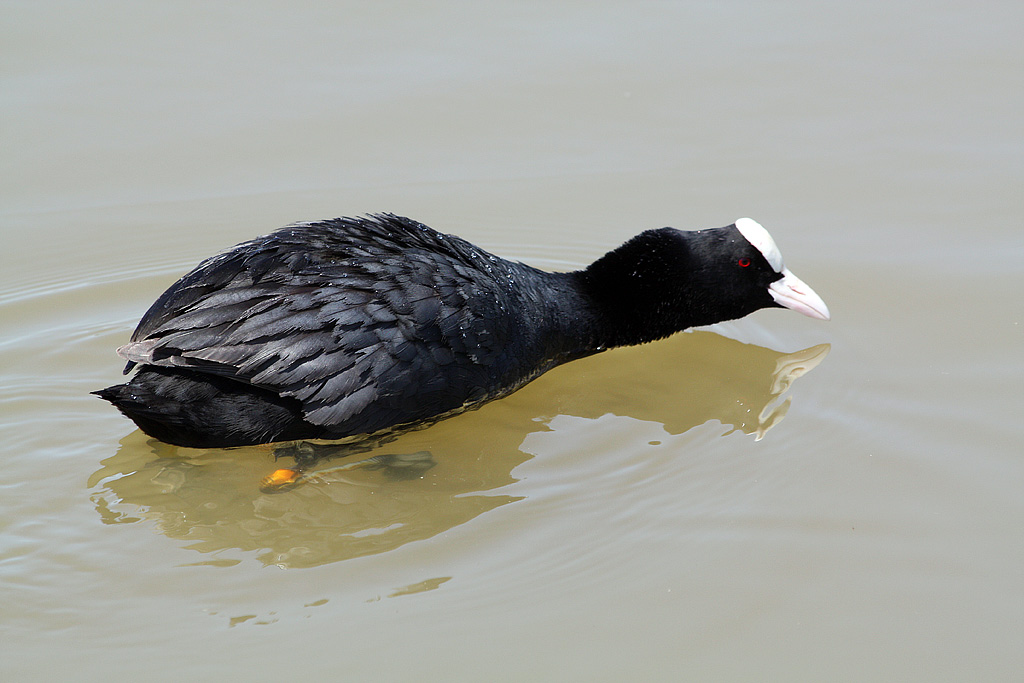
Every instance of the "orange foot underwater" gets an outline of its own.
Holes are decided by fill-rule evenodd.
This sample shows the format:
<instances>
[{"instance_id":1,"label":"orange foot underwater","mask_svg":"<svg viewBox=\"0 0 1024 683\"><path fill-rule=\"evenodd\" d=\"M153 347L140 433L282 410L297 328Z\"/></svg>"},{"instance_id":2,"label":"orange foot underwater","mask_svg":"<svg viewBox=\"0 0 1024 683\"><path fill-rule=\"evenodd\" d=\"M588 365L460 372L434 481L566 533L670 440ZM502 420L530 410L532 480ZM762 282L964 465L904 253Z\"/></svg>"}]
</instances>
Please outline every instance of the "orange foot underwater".
<instances>
[{"instance_id":1,"label":"orange foot underwater","mask_svg":"<svg viewBox=\"0 0 1024 683\"><path fill-rule=\"evenodd\" d=\"M287 490L298 484L302 478L302 472L298 469L277 469L261 481L260 488L264 493L275 493Z\"/></svg>"}]
</instances>

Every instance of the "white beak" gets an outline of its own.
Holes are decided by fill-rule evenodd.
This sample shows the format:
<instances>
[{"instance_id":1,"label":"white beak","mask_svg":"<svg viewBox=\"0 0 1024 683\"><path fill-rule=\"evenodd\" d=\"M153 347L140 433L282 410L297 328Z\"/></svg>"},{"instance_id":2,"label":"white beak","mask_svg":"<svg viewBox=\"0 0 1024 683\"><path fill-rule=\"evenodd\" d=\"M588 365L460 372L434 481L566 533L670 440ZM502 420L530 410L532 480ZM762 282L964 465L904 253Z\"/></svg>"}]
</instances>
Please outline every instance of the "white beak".
<instances>
[{"instance_id":1,"label":"white beak","mask_svg":"<svg viewBox=\"0 0 1024 683\"><path fill-rule=\"evenodd\" d=\"M781 271L782 278L773 282L769 286L769 292L775 302L782 306L796 311L813 318L825 320L830 320L830 313L825 303L813 290L786 268Z\"/></svg>"}]
</instances>

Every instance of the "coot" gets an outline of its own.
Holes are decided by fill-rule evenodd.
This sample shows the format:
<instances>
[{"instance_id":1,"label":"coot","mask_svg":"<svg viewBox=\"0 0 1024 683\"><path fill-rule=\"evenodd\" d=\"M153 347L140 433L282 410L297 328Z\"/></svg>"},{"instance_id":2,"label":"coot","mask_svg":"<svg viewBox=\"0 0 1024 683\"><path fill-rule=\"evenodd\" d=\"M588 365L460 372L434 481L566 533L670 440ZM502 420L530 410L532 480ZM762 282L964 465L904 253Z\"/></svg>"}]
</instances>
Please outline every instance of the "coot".
<instances>
[{"instance_id":1,"label":"coot","mask_svg":"<svg viewBox=\"0 0 1024 683\"><path fill-rule=\"evenodd\" d=\"M657 340L686 328L739 318L764 307L786 307L818 319L829 319L828 309L820 297L787 269L769 232L748 217L722 228L692 231L665 228L645 231L582 270L556 274L499 258L457 237L442 234L408 218L381 214L292 225L242 244L202 262L156 300L119 354L128 360L125 374L140 366L129 382L97 391L150 436L175 445L200 448L227 447L309 439L335 440L407 427L451 415L511 393L554 366L611 348Z\"/></svg>"}]
</instances>

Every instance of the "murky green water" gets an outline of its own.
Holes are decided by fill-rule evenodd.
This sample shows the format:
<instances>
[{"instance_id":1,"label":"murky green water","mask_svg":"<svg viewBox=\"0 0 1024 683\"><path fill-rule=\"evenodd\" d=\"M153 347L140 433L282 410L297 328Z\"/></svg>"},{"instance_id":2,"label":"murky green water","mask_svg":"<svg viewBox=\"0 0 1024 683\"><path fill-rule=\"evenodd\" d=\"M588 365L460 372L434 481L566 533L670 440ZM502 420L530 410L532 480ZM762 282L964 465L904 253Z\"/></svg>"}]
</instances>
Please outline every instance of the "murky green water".
<instances>
[{"instance_id":1,"label":"murky green water","mask_svg":"<svg viewBox=\"0 0 1024 683\"><path fill-rule=\"evenodd\" d=\"M1024 287L1021 10L1014 5L776 3L333 5L102 4L7 4L2 15L0 329L0 671L7 680L277 680L283 678L362 680L1013 680L1024 665L1023 503ZM89 391L120 380L115 352L153 299L204 256L289 222L372 211L403 213L507 256L556 270L581 266L642 229L713 227L750 214L772 230L789 264L832 308L829 324L779 310L560 367L509 398L327 467L292 492L263 495L258 482L277 465L268 449L190 451L152 442ZM394 454L425 458L426 467L396 477Z\"/></svg>"}]
</instances>

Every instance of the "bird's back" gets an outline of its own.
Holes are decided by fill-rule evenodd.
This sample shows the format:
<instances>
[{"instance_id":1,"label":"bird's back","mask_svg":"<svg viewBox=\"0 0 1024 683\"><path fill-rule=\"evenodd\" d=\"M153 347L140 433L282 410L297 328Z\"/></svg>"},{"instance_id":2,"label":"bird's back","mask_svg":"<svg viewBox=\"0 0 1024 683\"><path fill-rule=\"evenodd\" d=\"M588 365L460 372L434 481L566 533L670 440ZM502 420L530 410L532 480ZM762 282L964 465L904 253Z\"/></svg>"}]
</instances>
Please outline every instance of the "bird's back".
<instances>
[{"instance_id":1,"label":"bird's back","mask_svg":"<svg viewBox=\"0 0 1024 683\"><path fill-rule=\"evenodd\" d=\"M168 289L143 317L129 344L118 351L133 363L183 369L192 375L215 375L298 400L305 420L322 429L321 439L373 432L442 415L510 391L533 377L547 352L542 338L544 321L523 320L524 296L542 298L544 293L516 285L522 274L549 275L493 256L456 237L443 235L411 220L385 215L359 219L343 219L291 226L207 260Z\"/></svg>"}]
</instances>

